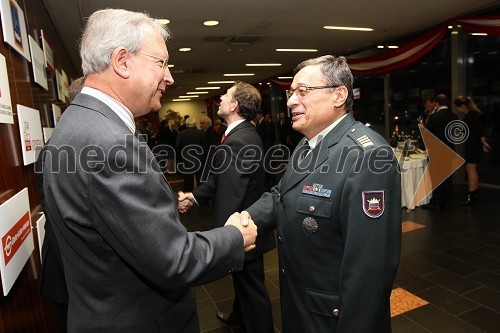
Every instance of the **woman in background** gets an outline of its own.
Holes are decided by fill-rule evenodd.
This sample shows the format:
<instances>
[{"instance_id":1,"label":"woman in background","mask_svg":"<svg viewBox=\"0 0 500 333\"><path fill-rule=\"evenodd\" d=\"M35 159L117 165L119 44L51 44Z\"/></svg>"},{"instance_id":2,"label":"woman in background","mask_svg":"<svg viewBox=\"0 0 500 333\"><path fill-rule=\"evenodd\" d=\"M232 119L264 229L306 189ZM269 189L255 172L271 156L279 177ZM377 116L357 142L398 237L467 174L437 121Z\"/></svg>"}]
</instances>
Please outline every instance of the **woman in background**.
<instances>
[{"instance_id":1,"label":"woman in background","mask_svg":"<svg viewBox=\"0 0 500 333\"><path fill-rule=\"evenodd\" d=\"M479 200L479 184L477 166L482 151L489 152L489 146L485 140L480 120L480 111L473 100L464 96L460 96L453 102L454 109L461 115L469 130L469 135L465 143L465 156L466 166L465 164L468 182L468 191L466 196L461 205L475 205Z\"/></svg>"}]
</instances>

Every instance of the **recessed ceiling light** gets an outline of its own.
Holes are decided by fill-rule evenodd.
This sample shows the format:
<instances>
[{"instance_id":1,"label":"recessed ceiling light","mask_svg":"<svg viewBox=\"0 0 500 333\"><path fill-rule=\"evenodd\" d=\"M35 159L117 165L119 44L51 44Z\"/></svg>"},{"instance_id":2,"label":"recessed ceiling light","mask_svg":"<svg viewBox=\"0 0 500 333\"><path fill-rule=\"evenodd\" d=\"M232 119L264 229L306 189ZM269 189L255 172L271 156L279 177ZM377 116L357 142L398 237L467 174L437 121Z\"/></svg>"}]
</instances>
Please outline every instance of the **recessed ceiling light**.
<instances>
[{"instance_id":1,"label":"recessed ceiling light","mask_svg":"<svg viewBox=\"0 0 500 333\"><path fill-rule=\"evenodd\" d=\"M279 76L278 79L293 79L293 77L291 76Z\"/></svg>"},{"instance_id":2,"label":"recessed ceiling light","mask_svg":"<svg viewBox=\"0 0 500 333\"><path fill-rule=\"evenodd\" d=\"M180 99L192 98L199 97L198 95L187 95L183 96L179 96Z\"/></svg>"},{"instance_id":3,"label":"recessed ceiling light","mask_svg":"<svg viewBox=\"0 0 500 333\"><path fill-rule=\"evenodd\" d=\"M252 73L227 73L229 74L225 74L223 75L229 77L236 76L253 76L256 74Z\"/></svg>"},{"instance_id":4,"label":"recessed ceiling light","mask_svg":"<svg viewBox=\"0 0 500 333\"><path fill-rule=\"evenodd\" d=\"M281 52L316 52L319 50L315 49L276 49L276 51Z\"/></svg>"},{"instance_id":5,"label":"recessed ceiling light","mask_svg":"<svg viewBox=\"0 0 500 333\"><path fill-rule=\"evenodd\" d=\"M168 68L172 68L176 66L173 64L168 64L167 66Z\"/></svg>"},{"instance_id":6,"label":"recessed ceiling light","mask_svg":"<svg viewBox=\"0 0 500 333\"><path fill-rule=\"evenodd\" d=\"M245 64L245 66L252 67L261 67L278 66L282 66L282 64L278 63L247 63L249 64Z\"/></svg>"},{"instance_id":7,"label":"recessed ceiling light","mask_svg":"<svg viewBox=\"0 0 500 333\"><path fill-rule=\"evenodd\" d=\"M389 45L388 48L391 49L395 49L399 48L399 46L393 45Z\"/></svg>"},{"instance_id":8,"label":"recessed ceiling light","mask_svg":"<svg viewBox=\"0 0 500 333\"><path fill-rule=\"evenodd\" d=\"M449 24L448 29L452 29L454 27L450 25Z\"/></svg>"},{"instance_id":9,"label":"recessed ceiling light","mask_svg":"<svg viewBox=\"0 0 500 333\"><path fill-rule=\"evenodd\" d=\"M215 26L219 24L219 21L213 20L208 20L210 21L205 21L203 24L206 26Z\"/></svg>"},{"instance_id":10,"label":"recessed ceiling light","mask_svg":"<svg viewBox=\"0 0 500 333\"><path fill-rule=\"evenodd\" d=\"M331 26L325 26L322 28L330 30L340 30L357 31L372 31L375 30L371 28L353 27L349 27Z\"/></svg>"},{"instance_id":11,"label":"recessed ceiling light","mask_svg":"<svg viewBox=\"0 0 500 333\"><path fill-rule=\"evenodd\" d=\"M386 47L383 45L378 45L377 48L382 49Z\"/></svg>"},{"instance_id":12,"label":"recessed ceiling light","mask_svg":"<svg viewBox=\"0 0 500 333\"><path fill-rule=\"evenodd\" d=\"M478 36L486 36L489 34L485 33L472 33L469 35Z\"/></svg>"},{"instance_id":13,"label":"recessed ceiling light","mask_svg":"<svg viewBox=\"0 0 500 333\"><path fill-rule=\"evenodd\" d=\"M187 101L192 100L188 98L186 99L172 99L172 101Z\"/></svg>"},{"instance_id":14,"label":"recessed ceiling light","mask_svg":"<svg viewBox=\"0 0 500 333\"><path fill-rule=\"evenodd\" d=\"M184 48L180 48L179 51L184 52L192 51L191 50L191 48L185 47Z\"/></svg>"},{"instance_id":15,"label":"recessed ceiling light","mask_svg":"<svg viewBox=\"0 0 500 333\"><path fill-rule=\"evenodd\" d=\"M213 90L220 89L220 87L197 87L194 89L199 90Z\"/></svg>"},{"instance_id":16,"label":"recessed ceiling light","mask_svg":"<svg viewBox=\"0 0 500 333\"><path fill-rule=\"evenodd\" d=\"M208 94L209 92L202 91L198 91L196 92L186 92L186 94L196 94L194 95L203 94Z\"/></svg>"},{"instance_id":17,"label":"recessed ceiling light","mask_svg":"<svg viewBox=\"0 0 500 333\"><path fill-rule=\"evenodd\" d=\"M157 19L156 22L162 25L166 25L170 23L170 20L166 19Z\"/></svg>"},{"instance_id":18,"label":"recessed ceiling light","mask_svg":"<svg viewBox=\"0 0 500 333\"><path fill-rule=\"evenodd\" d=\"M210 84L230 84L236 82L234 81L210 81L206 83Z\"/></svg>"}]
</instances>

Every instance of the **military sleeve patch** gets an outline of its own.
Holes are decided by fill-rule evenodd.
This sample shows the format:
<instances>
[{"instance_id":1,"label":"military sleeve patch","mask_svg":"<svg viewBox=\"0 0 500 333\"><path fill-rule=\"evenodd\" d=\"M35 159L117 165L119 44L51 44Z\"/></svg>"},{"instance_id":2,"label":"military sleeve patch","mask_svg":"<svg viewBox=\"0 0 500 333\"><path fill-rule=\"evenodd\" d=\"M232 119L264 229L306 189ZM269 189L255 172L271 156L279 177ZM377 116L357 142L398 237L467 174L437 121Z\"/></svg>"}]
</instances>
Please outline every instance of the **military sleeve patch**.
<instances>
[{"instance_id":1,"label":"military sleeve patch","mask_svg":"<svg viewBox=\"0 0 500 333\"><path fill-rule=\"evenodd\" d=\"M363 210L368 217L373 218L378 218L383 214L385 206L384 195L384 190L378 191L362 191L362 200Z\"/></svg>"}]
</instances>

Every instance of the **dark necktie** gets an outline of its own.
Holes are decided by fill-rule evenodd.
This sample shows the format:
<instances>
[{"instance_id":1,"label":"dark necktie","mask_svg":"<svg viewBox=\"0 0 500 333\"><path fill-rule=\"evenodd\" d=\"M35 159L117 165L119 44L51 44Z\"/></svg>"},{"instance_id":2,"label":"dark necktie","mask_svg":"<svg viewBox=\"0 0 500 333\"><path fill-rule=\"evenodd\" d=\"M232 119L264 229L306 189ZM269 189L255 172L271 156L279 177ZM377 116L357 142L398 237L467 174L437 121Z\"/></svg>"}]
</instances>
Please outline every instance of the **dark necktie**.
<instances>
[{"instance_id":1,"label":"dark necktie","mask_svg":"<svg viewBox=\"0 0 500 333\"><path fill-rule=\"evenodd\" d=\"M298 159L298 163L301 164L303 160L304 160L311 150L311 149L308 143L308 140L305 140L303 146L301 147L302 151L301 151Z\"/></svg>"}]
</instances>

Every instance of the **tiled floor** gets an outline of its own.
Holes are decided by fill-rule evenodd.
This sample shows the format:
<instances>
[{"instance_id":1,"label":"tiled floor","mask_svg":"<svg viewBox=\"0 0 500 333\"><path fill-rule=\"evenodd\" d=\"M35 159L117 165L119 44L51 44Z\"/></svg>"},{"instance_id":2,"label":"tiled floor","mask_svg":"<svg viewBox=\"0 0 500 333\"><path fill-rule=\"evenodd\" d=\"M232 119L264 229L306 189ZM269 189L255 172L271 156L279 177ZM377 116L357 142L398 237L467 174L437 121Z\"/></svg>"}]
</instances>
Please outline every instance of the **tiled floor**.
<instances>
[{"instance_id":1,"label":"tiled floor","mask_svg":"<svg viewBox=\"0 0 500 333\"><path fill-rule=\"evenodd\" d=\"M401 260L393 291L393 333L435 332L439 333L500 332L500 221L499 214L500 190L481 189L481 204L475 207L463 207L459 205L462 188L457 186L452 210L445 212L431 212L418 208L411 212L403 211L403 242ZM230 311L234 294L230 277L228 276L220 280L196 288L201 332L209 333L240 332L226 327L214 317L217 310ZM279 289L277 259L277 253L275 249L265 256L266 282L273 306L273 312L276 332L281 332L281 319L279 307ZM212 215L212 206L197 206L180 218L189 230L206 230L210 228ZM181 184L174 184L174 189Z\"/></svg>"}]
</instances>

